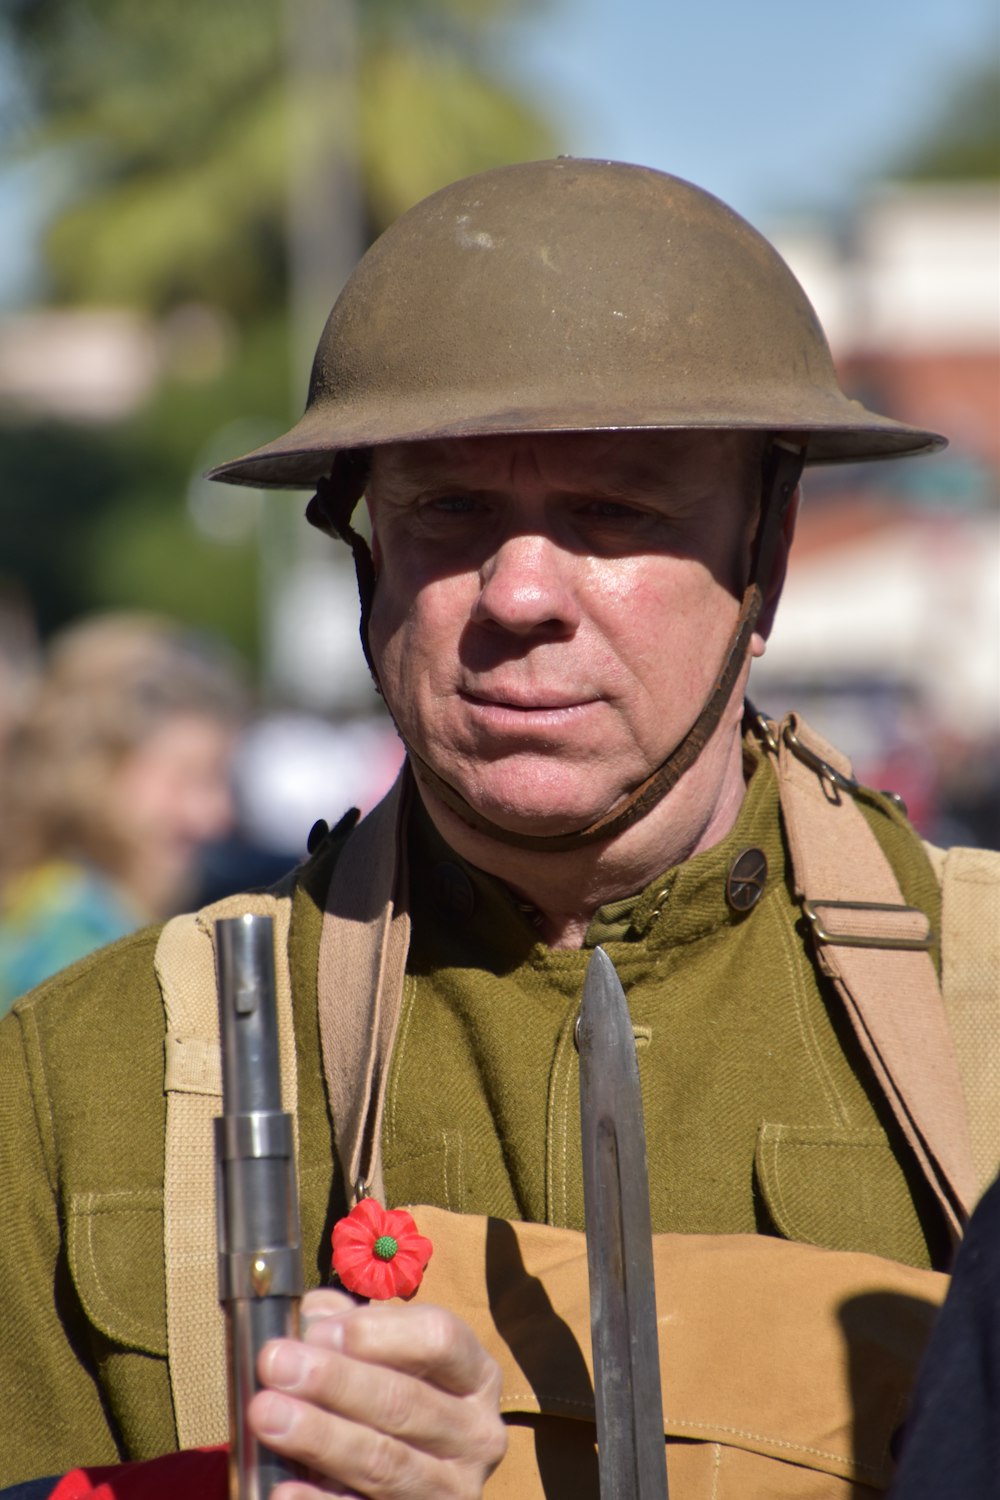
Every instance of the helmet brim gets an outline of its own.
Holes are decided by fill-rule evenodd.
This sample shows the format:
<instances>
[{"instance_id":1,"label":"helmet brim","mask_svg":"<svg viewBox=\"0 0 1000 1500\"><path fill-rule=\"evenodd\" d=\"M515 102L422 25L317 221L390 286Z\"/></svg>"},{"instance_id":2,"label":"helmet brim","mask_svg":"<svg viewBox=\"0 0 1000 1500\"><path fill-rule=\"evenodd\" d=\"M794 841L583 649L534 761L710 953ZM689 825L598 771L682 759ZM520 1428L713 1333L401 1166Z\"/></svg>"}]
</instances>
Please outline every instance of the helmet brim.
<instances>
[{"instance_id":1,"label":"helmet brim","mask_svg":"<svg viewBox=\"0 0 1000 1500\"><path fill-rule=\"evenodd\" d=\"M414 401L409 412L395 404L391 426L385 422L384 415L359 412L353 421L347 414L332 435L327 413L310 409L286 434L242 456L212 467L207 477L224 482L261 488L306 489L330 472L336 453L348 449L365 449L389 443L472 438L482 436L581 433L585 432L722 431L767 432L804 443L806 466L860 463L937 452L948 444L945 436L871 413L858 403L842 399L846 412L823 414L803 411L801 423L789 422L788 402L783 403L781 424L765 410L705 412L703 403L698 412L650 413L648 420L637 421L634 414L605 409L593 413L522 409L517 411L491 411L485 402L481 413L470 412L469 393L463 393L462 416L441 411L440 402L432 412Z\"/></svg>"}]
</instances>

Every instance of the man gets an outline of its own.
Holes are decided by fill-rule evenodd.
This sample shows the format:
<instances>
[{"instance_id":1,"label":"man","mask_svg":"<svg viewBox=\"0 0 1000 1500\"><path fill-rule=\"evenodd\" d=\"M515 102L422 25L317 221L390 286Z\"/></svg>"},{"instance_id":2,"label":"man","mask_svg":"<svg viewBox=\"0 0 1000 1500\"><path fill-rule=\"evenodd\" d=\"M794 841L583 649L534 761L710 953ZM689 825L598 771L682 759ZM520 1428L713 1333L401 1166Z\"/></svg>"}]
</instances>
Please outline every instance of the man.
<instances>
[{"instance_id":1,"label":"man","mask_svg":"<svg viewBox=\"0 0 1000 1500\"><path fill-rule=\"evenodd\" d=\"M233 483L317 488L309 519L351 542L358 568L364 650L409 754L393 797L360 826L321 830L290 894L246 899L281 916L306 1256L313 1283L330 1277L329 1227L373 1185L390 1205L412 1203L435 1252L414 1305L349 1309L337 1291L307 1297L307 1333L265 1350L250 1418L260 1436L320 1477L280 1495L594 1494L574 1022L589 951L600 942L622 975L637 1036L647 1124L673 1495L844 1495L889 1481L889 1445L975 1183L962 1095L934 970L942 894L928 855L891 799L855 787L845 761L794 722L779 730L744 708L749 661L763 652L781 590L802 465L932 451L942 440L867 411L839 392L823 335L801 290L769 245L713 197L644 168L563 159L492 171L444 190L409 212L365 255L319 343L306 415L285 437L215 472ZM221 1394L188 1311L213 1297L211 1246L186 1239L208 1148L208 1113L189 1142L177 1121L211 1092L208 1025L191 1019L212 960L206 919L120 945L23 1002L4 1032L7 1175L5 1301L13 1332L1 1353L22 1412L47 1412L45 1437L4 1439L3 1479L157 1453L219 1437L203 1413ZM372 518L371 552L349 520L363 492Z\"/></svg>"}]
</instances>

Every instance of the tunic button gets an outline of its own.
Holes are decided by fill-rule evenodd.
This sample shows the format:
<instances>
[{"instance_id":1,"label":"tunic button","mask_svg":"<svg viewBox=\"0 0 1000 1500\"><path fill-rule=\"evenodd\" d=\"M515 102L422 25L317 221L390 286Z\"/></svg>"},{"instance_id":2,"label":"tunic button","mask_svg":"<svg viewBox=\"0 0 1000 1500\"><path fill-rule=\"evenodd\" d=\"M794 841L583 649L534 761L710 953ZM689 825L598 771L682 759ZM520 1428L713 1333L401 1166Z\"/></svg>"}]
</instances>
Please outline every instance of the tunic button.
<instances>
[{"instance_id":1,"label":"tunic button","mask_svg":"<svg viewBox=\"0 0 1000 1500\"><path fill-rule=\"evenodd\" d=\"M472 916L476 903L475 891L471 880L458 865L448 862L442 862L435 866L432 874L434 898L438 905L457 916L467 918Z\"/></svg>"},{"instance_id":2,"label":"tunic button","mask_svg":"<svg viewBox=\"0 0 1000 1500\"><path fill-rule=\"evenodd\" d=\"M731 864L726 881L726 899L732 910L742 913L750 911L757 903L765 889L768 868L766 855L760 848L750 847L738 854Z\"/></svg>"}]
</instances>

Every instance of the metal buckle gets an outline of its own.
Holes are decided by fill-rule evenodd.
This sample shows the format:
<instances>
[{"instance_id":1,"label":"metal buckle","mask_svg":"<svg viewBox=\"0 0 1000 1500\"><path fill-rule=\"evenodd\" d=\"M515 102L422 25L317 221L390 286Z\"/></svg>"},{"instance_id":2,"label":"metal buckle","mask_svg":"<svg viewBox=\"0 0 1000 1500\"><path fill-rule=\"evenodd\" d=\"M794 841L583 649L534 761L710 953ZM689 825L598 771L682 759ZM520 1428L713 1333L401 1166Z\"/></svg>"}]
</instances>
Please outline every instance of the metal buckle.
<instances>
[{"instance_id":1,"label":"metal buckle","mask_svg":"<svg viewBox=\"0 0 1000 1500\"><path fill-rule=\"evenodd\" d=\"M859 790L859 784L855 779L847 777L807 747L795 734L790 724L786 723L781 731L784 742L797 758L818 774L821 778L842 789L852 792Z\"/></svg>"},{"instance_id":2,"label":"metal buckle","mask_svg":"<svg viewBox=\"0 0 1000 1500\"><path fill-rule=\"evenodd\" d=\"M824 924L818 908L889 913L920 916L927 922L926 913L917 908L889 903L876 903L860 901L824 900L818 899L803 899L802 906L805 915L812 927L813 935L817 942L834 946L912 951L927 951L933 944L934 938L928 921L928 931L925 937L894 937L890 936L831 932Z\"/></svg>"},{"instance_id":3,"label":"metal buckle","mask_svg":"<svg viewBox=\"0 0 1000 1500\"><path fill-rule=\"evenodd\" d=\"M782 736L786 744L800 760L832 784L853 792L860 790L860 785L856 780L846 777L804 745L795 734L790 725L786 724L783 729ZM769 746L776 752L778 747L774 742L767 723L747 700L746 705L755 726L767 739ZM905 816L909 815L906 801L898 792L883 789L880 794L891 802Z\"/></svg>"},{"instance_id":4,"label":"metal buckle","mask_svg":"<svg viewBox=\"0 0 1000 1500\"><path fill-rule=\"evenodd\" d=\"M772 725L764 714L760 712L749 698L745 698L744 703L745 714L748 725L757 735L769 751L775 756L779 753L779 744Z\"/></svg>"}]
</instances>

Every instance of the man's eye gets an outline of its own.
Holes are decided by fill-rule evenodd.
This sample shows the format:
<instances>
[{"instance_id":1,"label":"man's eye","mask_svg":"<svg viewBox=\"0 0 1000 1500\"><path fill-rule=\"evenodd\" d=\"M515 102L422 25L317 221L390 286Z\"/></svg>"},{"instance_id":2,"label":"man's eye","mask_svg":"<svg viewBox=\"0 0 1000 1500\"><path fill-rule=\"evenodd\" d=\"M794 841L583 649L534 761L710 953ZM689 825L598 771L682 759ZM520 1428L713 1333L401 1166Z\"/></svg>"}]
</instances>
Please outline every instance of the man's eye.
<instances>
[{"instance_id":1,"label":"man's eye","mask_svg":"<svg viewBox=\"0 0 1000 1500\"><path fill-rule=\"evenodd\" d=\"M635 507L623 502L609 500L593 501L586 509L586 514L591 517L602 520L633 520L641 518L642 512Z\"/></svg>"},{"instance_id":2,"label":"man's eye","mask_svg":"<svg viewBox=\"0 0 1000 1500\"><path fill-rule=\"evenodd\" d=\"M435 513L445 515L466 515L481 509L481 504L474 498L466 495L457 494L435 497L429 504L429 508Z\"/></svg>"}]
</instances>

